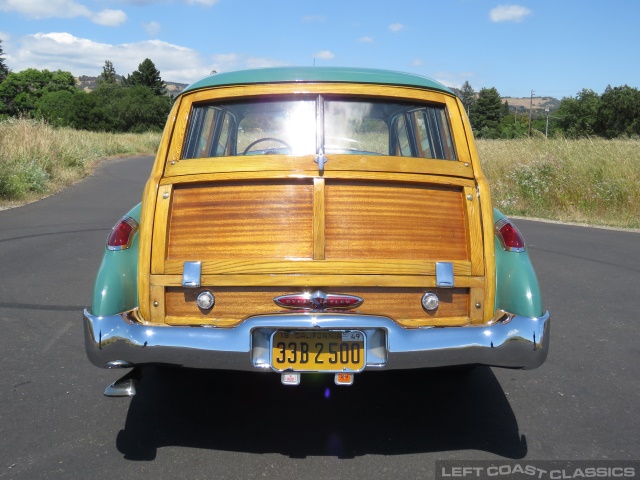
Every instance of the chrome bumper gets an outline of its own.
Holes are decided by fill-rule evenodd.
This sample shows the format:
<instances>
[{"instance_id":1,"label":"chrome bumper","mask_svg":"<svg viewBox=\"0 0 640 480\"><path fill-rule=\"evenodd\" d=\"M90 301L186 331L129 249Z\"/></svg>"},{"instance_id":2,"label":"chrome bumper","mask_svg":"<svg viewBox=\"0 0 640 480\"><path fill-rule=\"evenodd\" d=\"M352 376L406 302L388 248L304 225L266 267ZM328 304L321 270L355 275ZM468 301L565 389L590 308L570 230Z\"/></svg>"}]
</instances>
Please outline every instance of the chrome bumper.
<instances>
[{"instance_id":1,"label":"chrome bumper","mask_svg":"<svg viewBox=\"0 0 640 480\"><path fill-rule=\"evenodd\" d=\"M269 340L275 329L358 329L366 334L366 369L404 369L474 364L511 368L533 369L545 362L548 351L550 322L548 311L540 318L529 318L501 312L491 324L481 326L404 328L386 317L351 314L282 314L251 317L235 328L217 328L209 326L162 326L145 324L136 320L136 310L113 316L97 317L84 310L85 347L88 357L94 365L104 368L115 368L159 364L199 368L254 371L270 371Z\"/></svg>"}]
</instances>

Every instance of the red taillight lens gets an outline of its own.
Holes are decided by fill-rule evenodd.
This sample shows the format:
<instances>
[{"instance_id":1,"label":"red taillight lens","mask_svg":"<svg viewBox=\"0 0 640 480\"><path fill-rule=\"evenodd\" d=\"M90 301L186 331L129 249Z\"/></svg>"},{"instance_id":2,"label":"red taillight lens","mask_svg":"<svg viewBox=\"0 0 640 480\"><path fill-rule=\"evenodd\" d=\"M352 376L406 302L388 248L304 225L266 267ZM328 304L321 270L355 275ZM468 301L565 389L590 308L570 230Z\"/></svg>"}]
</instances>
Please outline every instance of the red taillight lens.
<instances>
[{"instance_id":1,"label":"red taillight lens","mask_svg":"<svg viewBox=\"0 0 640 480\"><path fill-rule=\"evenodd\" d=\"M516 227L507 219L504 218L495 223L495 232L500 242L503 249L507 251L520 252L525 251L526 247L524 239Z\"/></svg>"},{"instance_id":2,"label":"red taillight lens","mask_svg":"<svg viewBox=\"0 0 640 480\"><path fill-rule=\"evenodd\" d=\"M107 250L121 250L129 248L133 240L134 235L138 229L139 225L136 220L130 217L123 217L113 228L107 240Z\"/></svg>"}]
</instances>

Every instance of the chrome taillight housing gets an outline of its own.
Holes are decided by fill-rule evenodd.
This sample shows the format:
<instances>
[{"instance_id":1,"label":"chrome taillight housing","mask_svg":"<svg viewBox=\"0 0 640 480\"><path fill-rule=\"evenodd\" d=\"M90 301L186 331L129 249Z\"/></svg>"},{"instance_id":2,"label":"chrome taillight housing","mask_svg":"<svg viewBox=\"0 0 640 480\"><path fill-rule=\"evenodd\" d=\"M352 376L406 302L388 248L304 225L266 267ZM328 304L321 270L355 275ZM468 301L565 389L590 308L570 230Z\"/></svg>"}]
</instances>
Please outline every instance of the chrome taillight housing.
<instances>
[{"instance_id":1,"label":"chrome taillight housing","mask_svg":"<svg viewBox=\"0 0 640 480\"><path fill-rule=\"evenodd\" d=\"M131 217L125 216L114 226L107 240L107 244L106 248L109 250L122 250L130 248L135 234L139 228L139 225L137 221Z\"/></svg>"},{"instance_id":2,"label":"chrome taillight housing","mask_svg":"<svg viewBox=\"0 0 640 480\"><path fill-rule=\"evenodd\" d=\"M502 218L496 222L494 226L495 232L503 250L513 252L524 252L526 249L526 245L523 237L517 228L512 224L510 220L506 218Z\"/></svg>"}]
</instances>

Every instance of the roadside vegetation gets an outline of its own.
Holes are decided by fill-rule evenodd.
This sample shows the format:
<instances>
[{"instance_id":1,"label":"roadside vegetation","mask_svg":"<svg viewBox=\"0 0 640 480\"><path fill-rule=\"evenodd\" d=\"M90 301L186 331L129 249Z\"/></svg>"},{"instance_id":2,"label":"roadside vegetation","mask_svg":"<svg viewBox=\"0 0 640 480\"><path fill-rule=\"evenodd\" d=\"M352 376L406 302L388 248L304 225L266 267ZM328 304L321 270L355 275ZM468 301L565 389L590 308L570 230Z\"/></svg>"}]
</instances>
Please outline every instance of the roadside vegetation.
<instances>
[{"instance_id":1,"label":"roadside vegetation","mask_svg":"<svg viewBox=\"0 0 640 480\"><path fill-rule=\"evenodd\" d=\"M631 228L640 228L640 139L622 139L608 140L600 138L574 139L559 138L547 140L543 137L511 140L478 140L477 145L484 172L491 186L494 206L506 214L607 226Z\"/></svg>"},{"instance_id":2,"label":"roadside vegetation","mask_svg":"<svg viewBox=\"0 0 640 480\"><path fill-rule=\"evenodd\" d=\"M135 134L131 133L113 133L80 131L69 128L55 128L43 121L23 118L8 118L0 122L0 205L17 200L25 201L58 191L91 173L98 160L108 157L131 155L154 154L158 147L161 133L155 132Z\"/></svg>"}]
</instances>

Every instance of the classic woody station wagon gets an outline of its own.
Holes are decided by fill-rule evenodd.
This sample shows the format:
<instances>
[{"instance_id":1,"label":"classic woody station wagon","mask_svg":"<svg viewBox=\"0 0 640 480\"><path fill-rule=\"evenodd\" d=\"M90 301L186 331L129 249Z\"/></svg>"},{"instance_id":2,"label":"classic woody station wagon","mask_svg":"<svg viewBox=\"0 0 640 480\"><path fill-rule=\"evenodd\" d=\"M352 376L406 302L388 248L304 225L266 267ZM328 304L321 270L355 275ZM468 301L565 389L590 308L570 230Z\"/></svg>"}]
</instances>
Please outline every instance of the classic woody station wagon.
<instances>
[{"instance_id":1,"label":"classic woody station wagon","mask_svg":"<svg viewBox=\"0 0 640 480\"><path fill-rule=\"evenodd\" d=\"M96 282L91 309L85 310L85 341L88 358L98 367L140 369L152 364L279 373L284 384L298 384L306 371L332 374L337 384L351 384L358 372L477 364L513 368L534 368L545 362L549 341L549 315L542 307L539 288L523 239L510 221L492 207L489 187L481 171L471 129L460 101L445 86L421 76L378 70L315 67L262 69L216 74L191 85L176 99L141 203L126 214L110 233ZM134 373L106 388L106 395L134 395Z\"/></svg>"}]
</instances>

